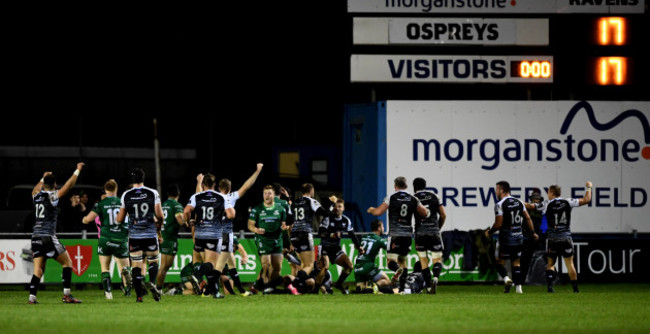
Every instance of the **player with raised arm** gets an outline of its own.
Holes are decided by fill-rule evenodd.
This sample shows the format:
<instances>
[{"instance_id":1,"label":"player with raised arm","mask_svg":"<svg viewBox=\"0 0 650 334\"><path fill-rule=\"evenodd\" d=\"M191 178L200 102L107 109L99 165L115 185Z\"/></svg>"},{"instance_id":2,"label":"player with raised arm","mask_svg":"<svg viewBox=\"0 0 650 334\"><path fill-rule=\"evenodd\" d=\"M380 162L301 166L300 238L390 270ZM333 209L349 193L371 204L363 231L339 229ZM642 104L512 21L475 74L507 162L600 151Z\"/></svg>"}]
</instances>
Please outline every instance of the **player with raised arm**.
<instances>
[{"instance_id":1,"label":"player with raised arm","mask_svg":"<svg viewBox=\"0 0 650 334\"><path fill-rule=\"evenodd\" d=\"M112 292L112 285L110 271L110 263L112 258L115 258L118 268L121 273L125 294L131 289L132 285L131 269L129 262L128 231L127 225L123 224L118 224L116 219L121 207L121 199L117 197L118 185L115 180L111 179L106 182L103 187L106 195L101 201L96 204L92 210L82 221L85 224L89 224L99 218L101 224L99 228L99 236L97 252L99 256L101 271L101 280L104 290L106 299L113 299Z\"/></svg>"},{"instance_id":2,"label":"player with raised arm","mask_svg":"<svg viewBox=\"0 0 650 334\"><path fill-rule=\"evenodd\" d=\"M161 230L162 241L160 245L160 250L162 254L161 259L161 265L156 280L156 288L161 292L165 280L166 274L173 264L178 250L178 235L180 227L187 225L183 211L183 207L178 201L180 194L180 190L178 184L170 184L166 190L168 198L161 206L164 214L164 223Z\"/></svg>"},{"instance_id":3,"label":"player with raised arm","mask_svg":"<svg viewBox=\"0 0 650 334\"><path fill-rule=\"evenodd\" d=\"M548 223L547 242L547 256L548 260L546 270L547 290L550 294L554 292L553 283L557 275L555 270L555 266L558 256L562 256L566 265L574 293L578 293L577 274L573 261L574 253L570 226L571 222L571 214L572 208L578 207L587 204L591 201L591 190L593 185L590 181L586 181L586 195L580 199L572 198L565 199L561 197L561 187L557 185L550 185L548 193L548 199L542 203L526 204L526 208L541 210L546 217Z\"/></svg>"},{"instance_id":4,"label":"player with raised arm","mask_svg":"<svg viewBox=\"0 0 650 334\"><path fill-rule=\"evenodd\" d=\"M280 233L287 228L286 223L287 213L284 207L280 204L275 202L275 193L273 185L266 185L263 190L263 202L255 207L251 210L248 222L248 230L256 234L256 240L258 248L258 252L261 258L262 272L262 282L264 286L264 294L272 293L276 287L284 282L280 274L283 256L283 241Z\"/></svg>"},{"instance_id":5,"label":"player with raised arm","mask_svg":"<svg viewBox=\"0 0 650 334\"><path fill-rule=\"evenodd\" d=\"M52 258L62 265L63 303L81 303L82 301L75 298L71 295L70 289L71 285L72 263L71 259L65 248L56 237L56 230L58 214L57 208L59 201L76 183L78 177L85 164L80 162L73 174L60 189L56 191L56 177L50 172L45 172L40 180L31 191L35 210L35 221L31 241L31 248L33 252L33 264L34 268L29 287L30 293L28 300L28 304L38 304L36 296L41 279L44 273L47 259Z\"/></svg>"},{"instance_id":6,"label":"player with raised arm","mask_svg":"<svg viewBox=\"0 0 650 334\"><path fill-rule=\"evenodd\" d=\"M422 269L422 275L425 281L427 292L434 294L437 292L438 281L442 267L442 257L444 246L441 236L440 231L446 220L446 213L444 207L437 194L426 190L426 181L422 178L415 178L413 184L415 193L414 196L418 198L422 204L428 211L428 216L420 216L416 211L415 216L415 243ZM433 265L433 279L429 263L428 252L431 252Z\"/></svg>"},{"instance_id":7,"label":"player with raised arm","mask_svg":"<svg viewBox=\"0 0 650 334\"><path fill-rule=\"evenodd\" d=\"M334 196L330 197L335 204L334 209L331 214L322 220L319 229L319 234L321 238L321 242L319 250L319 258L324 258L327 269L332 259L335 264L344 267L335 285L345 296L350 293L344 286L345 279L350 275L354 268L350 259L347 254L343 251L340 244L343 232L347 232L348 236L352 241L359 253L363 254L359 241L353 229L352 224L349 218L343 214L345 207L345 203L343 199L338 199Z\"/></svg>"},{"instance_id":8,"label":"player with raised arm","mask_svg":"<svg viewBox=\"0 0 650 334\"><path fill-rule=\"evenodd\" d=\"M375 261L375 260L381 249L387 249L387 245L386 240L381 237L384 233L384 228L382 220L373 220L371 223L371 229L372 233L366 235L361 238L360 244L360 248L363 249L363 253L357 257L354 268L355 279L357 283L372 281L375 293L380 292L389 294L393 293L390 280L386 274L380 270Z\"/></svg>"},{"instance_id":9,"label":"player with raised arm","mask_svg":"<svg viewBox=\"0 0 650 334\"><path fill-rule=\"evenodd\" d=\"M160 197L156 190L144 186L145 172L139 167L130 172L130 182L134 186L123 193L121 200L121 207L116 220L120 224L124 222L128 214L129 249L132 266L133 283L137 297L136 302L143 302L142 297L144 293L143 287L145 264L144 259L147 258L148 265L149 281L145 284L150 290L155 301L160 301L161 294L155 285L158 270L160 227L164 221Z\"/></svg>"},{"instance_id":10,"label":"player with raised arm","mask_svg":"<svg viewBox=\"0 0 650 334\"><path fill-rule=\"evenodd\" d=\"M216 298L222 298L224 297L219 290L219 284L221 273L216 267L222 240L222 220L225 218L231 219L235 217L235 210L230 203L227 196L217 192L215 189L216 183L215 175L207 174L202 178L202 192L192 195L189 202L184 210L185 217L188 221L194 211L196 215L194 226L194 235L195 243L194 250L199 253L203 261L198 273L199 278L205 275L208 283L205 290L204 295Z\"/></svg>"},{"instance_id":11,"label":"player with raised arm","mask_svg":"<svg viewBox=\"0 0 650 334\"><path fill-rule=\"evenodd\" d=\"M495 207L495 221L492 227L484 232L487 237L491 237L495 232L499 231L499 237L496 251L497 271L504 280L505 288L504 292L509 293L514 280L516 288L516 293L522 294L523 276L520 265L520 258L523 248L523 229L524 219L527 228L531 231L534 239L538 240L538 235L534 232L534 228L532 222L524 204L521 200L515 198L510 195L510 184L506 181L501 181L496 183L496 194L498 201ZM504 265L507 259L510 259L512 270L512 279L508 276L508 272Z\"/></svg>"},{"instance_id":12,"label":"player with raised arm","mask_svg":"<svg viewBox=\"0 0 650 334\"><path fill-rule=\"evenodd\" d=\"M394 185L395 193L386 197L383 203L376 208L372 207L368 208L367 212L375 216L381 216L388 210L388 241L387 264L389 269L395 272L392 280L393 286L399 280L399 292L403 291L408 272L406 258L411 249L413 230L413 216L416 212L421 216L428 216L428 211L420 202L418 198L410 194L406 191L407 187L407 181L405 177L399 176L394 181Z\"/></svg>"},{"instance_id":13,"label":"player with raised arm","mask_svg":"<svg viewBox=\"0 0 650 334\"><path fill-rule=\"evenodd\" d=\"M239 282L239 276L232 260L234 257L234 250L236 249L236 245L234 241L233 224L233 219L231 219L224 217L222 224L222 240L219 258L218 258L216 266L217 270L223 272L226 264L229 264L228 271L228 276L236 283L234 284L241 288L241 282ZM227 179L221 179L218 186L220 193L227 196L233 208L234 208L237 200L244 196L245 193L253 186L263 167L263 163L258 163L256 167L256 171L251 175L237 191L231 192L231 181ZM251 295L251 292L243 291L242 295L247 296Z\"/></svg>"}]
</instances>

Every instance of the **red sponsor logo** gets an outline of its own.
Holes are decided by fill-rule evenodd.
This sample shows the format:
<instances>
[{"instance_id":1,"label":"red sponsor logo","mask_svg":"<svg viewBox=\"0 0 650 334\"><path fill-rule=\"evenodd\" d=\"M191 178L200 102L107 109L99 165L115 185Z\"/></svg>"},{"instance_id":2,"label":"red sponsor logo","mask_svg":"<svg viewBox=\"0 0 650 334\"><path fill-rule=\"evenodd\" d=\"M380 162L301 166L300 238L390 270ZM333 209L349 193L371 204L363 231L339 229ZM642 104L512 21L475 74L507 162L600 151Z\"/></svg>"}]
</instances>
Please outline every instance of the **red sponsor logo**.
<instances>
[{"instance_id":1,"label":"red sponsor logo","mask_svg":"<svg viewBox=\"0 0 650 334\"><path fill-rule=\"evenodd\" d=\"M93 254L93 246L75 245L65 246L71 258L72 262L72 269L74 273L78 276L82 276L89 266L91 262Z\"/></svg>"}]
</instances>

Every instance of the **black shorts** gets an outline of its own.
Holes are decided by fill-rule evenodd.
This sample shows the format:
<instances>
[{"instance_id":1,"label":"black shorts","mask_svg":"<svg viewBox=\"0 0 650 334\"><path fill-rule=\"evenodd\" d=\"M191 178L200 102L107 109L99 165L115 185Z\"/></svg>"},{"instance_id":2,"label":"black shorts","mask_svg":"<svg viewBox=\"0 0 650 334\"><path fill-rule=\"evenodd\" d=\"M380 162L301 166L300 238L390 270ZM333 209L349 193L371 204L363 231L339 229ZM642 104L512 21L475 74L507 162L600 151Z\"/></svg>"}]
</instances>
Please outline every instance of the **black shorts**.
<instances>
[{"instance_id":1,"label":"black shorts","mask_svg":"<svg viewBox=\"0 0 650 334\"><path fill-rule=\"evenodd\" d=\"M195 241L194 250L198 252L203 252L206 250L208 250L216 252L220 252L221 245L222 239L200 239L196 238Z\"/></svg>"},{"instance_id":2,"label":"black shorts","mask_svg":"<svg viewBox=\"0 0 650 334\"><path fill-rule=\"evenodd\" d=\"M416 251L421 252L428 251L437 252L441 252L444 250L444 246L441 237L442 236L438 233L434 235L416 235L415 237Z\"/></svg>"},{"instance_id":3,"label":"black shorts","mask_svg":"<svg viewBox=\"0 0 650 334\"><path fill-rule=\"evenodd\" d=\"M311 233L307 232L291 232L291 243L298 254L303 251L314 251L314 246L313 237Z\"/></svg>"},{"instance_id":4,"label":"black shorts","mask_svg":"<svg viewBox=\"0 0 650 334\"><path fill-rule=\"evenodd\" d=\"M220 251L222 252L233 253L234 251L234 235L231 231L230 233L223 233L222 235Z\"/></svg>"},{"instance_id":5,"label":"black shorts","mask_svg":"<svg viewBox=\"0 0 650 334\"><path fill-rule=\"evenodd\" d=\"M523 244L515 245L507 245L499 241L497 244L495 257L499 259L503 259L504 260L508 259L512 260L516 260L520 259L523 249Z\"/></svg>"},{"instance_id":6,"label":"black shorts","mask_svg":"<svg viewBox=\"0 0 650 334\"><path fill-rule=\"evenodd\" d=\"M51 258L55 259L61 254L66 253L66 248L61 244L56 236L45 236L41 237L32 237L31 242L31 247L33 254L33 258L42 257Z\"/></svg>"},{"instance_id":7,"label":"black shorts","mask_svg":"<svg viewBox=\"0 0 650 334\"><path fill-rule=\"evenodd\" d=\"M574 251L572 239L568 238L569 239L561 239L547 240L547 256L554 259L561 255L564 259L570 257L574 255Z\"/></svg>"},{"instance_id":8,"label":"black shorts","mask_svg":"<svg viewBox=\"0 0 650 334\"><path fill-rule=\"evenodd\" d=\"M335 262L341 255L345 254L342 249L340 245L336 245L338 246L323 246L319 247L319 257L324 255L328 256L331 262Z\"/></svg>"},{"instance_id":9,"label":"black shorts","mask_svg":"<svg viewBox=\"0 0 650 334\"><path fill-rule=\"evenodd\" d=\"M388 236L388 253L392 253L397 254L400 256L405 256L409 254L411 250L412 241L412 237L402 236Z\"/></svg>"},{"instance_id":10,"label":"black shorts","mask_svg":"<svg viewBox=\"0 0 650 334\"><path fill-rule=\"evenodd\" d=\"M154 252L159 251L159 246L157 238L153 238L135 239L129 238L129 253L133 253L141 251L148 252Z\"/></svg>"}]
</instances>

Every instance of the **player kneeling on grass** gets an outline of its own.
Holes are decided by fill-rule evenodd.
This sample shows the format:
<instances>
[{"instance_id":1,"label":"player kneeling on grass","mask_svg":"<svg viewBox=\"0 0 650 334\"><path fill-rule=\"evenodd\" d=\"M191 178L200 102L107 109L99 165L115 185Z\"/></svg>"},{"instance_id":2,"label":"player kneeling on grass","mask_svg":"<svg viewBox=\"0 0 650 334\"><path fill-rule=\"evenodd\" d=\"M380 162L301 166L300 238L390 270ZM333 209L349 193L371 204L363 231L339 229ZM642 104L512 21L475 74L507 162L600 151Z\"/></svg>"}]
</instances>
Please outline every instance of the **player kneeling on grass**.
<instances>
[{"instance_id":1,"label":"player kneeling on grass","mask_svg":"<svg viewBox=\"0 0 650 334\"><path fill-rule=\"evenodd\" d=\"M115 180L110 179L104 184L105 198L96 204L92 210L82 221L85 224L89 224L99 218L101 223L99 231L99 236L97 252L99 256L101 271L101 280L104 290L106 299L113 299L112 292L112 285L110 273L110 266L111 258L114 257L122 276L125 295L128 295L132 286L132 281L129 264L128 230L126 224L117 224L116 219L121 207L121 202L117 195L118 186Z\"/></svg>"},{"instance_id":2,"label":"player kneeling on grass","mask_svg":"<svg viewBox=\"0 0 650 334\"><path fill-rule=\"evenodd\" d=\"M56 229L58 212L57 207L60 197L64 196L75 184L80 173L85 163L78 163L77 168L73 174L67 181L60 190L56 191L56 180L54 176L51 172L45 172L42 179L37 183L33 189L32 194L35 211L35 222L31 242L31 248L33 252L33 261L34 269L29 288L30 292L28 304L38 304L36 297L39 284L44 272L47 259L52 258L62 265L63 296L62 301L65 303L81 303L81 301L75 298L70 294L72 267L72 261L64 246L59 241L55 234Z\"/></svg>"},{"instance_id":3,"label":"player kneeling on grass","mask_svg":"<svg viewBox=\"0 0 650 334\"><path fill-rule=\"evenodd\" d=\"M380 237L384 234L384 228L382 220L375 220L371 222L371 229L372 233L364 236L359 243L363 253L357 257L354 269L355 279L357 283L372 281L374 294L379 292L392 294L391 281L385 273L379 269L375 262L376 257L381 249L387 249L387 245L386 240Z\"/></svg>"}]
</instances>

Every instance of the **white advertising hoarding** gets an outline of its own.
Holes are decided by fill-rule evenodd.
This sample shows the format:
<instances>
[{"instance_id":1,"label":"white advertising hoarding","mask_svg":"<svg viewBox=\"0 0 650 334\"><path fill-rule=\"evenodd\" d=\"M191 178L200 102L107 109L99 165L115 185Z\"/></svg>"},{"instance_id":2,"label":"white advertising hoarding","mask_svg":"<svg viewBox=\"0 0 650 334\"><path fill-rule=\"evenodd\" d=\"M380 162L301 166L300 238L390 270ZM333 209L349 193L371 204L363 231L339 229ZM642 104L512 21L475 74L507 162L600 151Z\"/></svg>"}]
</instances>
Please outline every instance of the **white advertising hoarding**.
<instances>
[{"instance_id":1,"label":"white advertising hoarding","mask_svg":"<svg viewBox=\"0 0 650 334\"><path fill-rule=\"evenodd\" d=\"M562 197L583 197L586 181L593 181L592 203L573 210L572 231L578 232L613 233L650 232L650 206L647 199L650 188L650 102L552 101L388 101L386 114L387 136L386 168L387 194L394 192L392 181L398 176L405 176L410 183L416 177L423 177L441 198L448 215L444 230L453 229L467 230L488 227L494 222L495 183L504 179L511 183L513 195L527 201L533 187L541 189L543 197L548 198L546 191L551 184L562 186Z\"/></svg>"},{"instance_id":2,"label":"white advertising hoarding","mask_svg":"<svg viewBox=\"0 0 650 334\"><path fill-rule=\"evenodd\" d=\"M33 274L33 264L30 239L16 240L5 240L0 240L0 283L29 283Z\"/></svg>"},{"instance_id":3,"label":"white advertising hoarding","mask_svg":"<svg viewBox=\"0 0 650 334\"><path fill-rule=\"evenodd\" d=\"M500 13L517 14L539 14L544 13L548 14L555 13L561 14L566 13L600 14L617 13L644 13L644 0L348 0L348 12L353 13L418 13L422 14L441 13L461 13L490 14Z\"/></svg>"}]
</instances>

